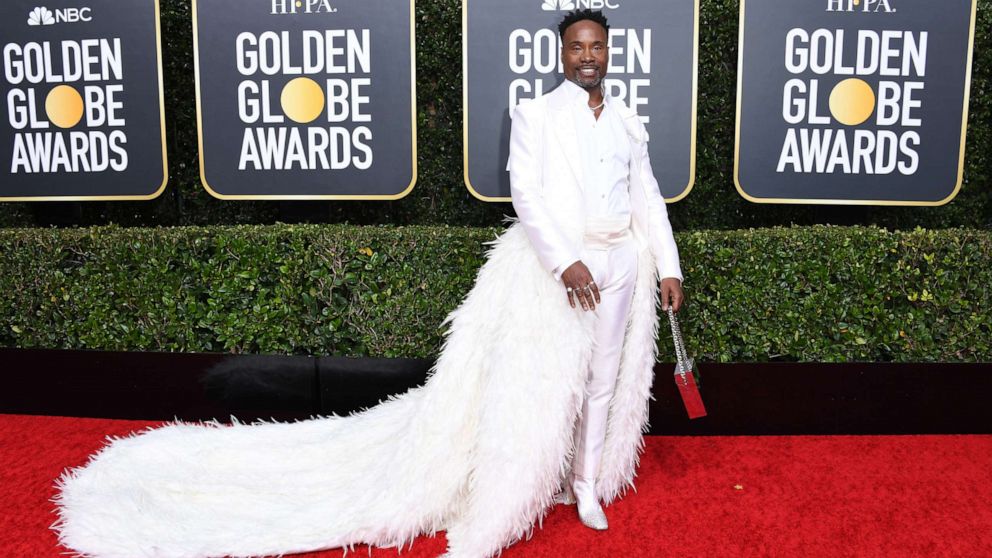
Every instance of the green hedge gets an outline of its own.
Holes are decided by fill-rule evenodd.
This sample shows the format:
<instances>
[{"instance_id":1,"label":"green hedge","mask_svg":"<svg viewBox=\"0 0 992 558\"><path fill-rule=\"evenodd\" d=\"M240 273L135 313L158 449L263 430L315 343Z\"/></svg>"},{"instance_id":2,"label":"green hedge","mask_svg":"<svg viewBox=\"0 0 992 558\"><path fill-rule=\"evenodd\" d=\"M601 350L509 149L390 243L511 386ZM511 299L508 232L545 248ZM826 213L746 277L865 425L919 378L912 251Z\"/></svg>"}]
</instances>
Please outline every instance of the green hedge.
<instances>
[{"instance_id":1,"label":"green hedge","mask_svg":"<svg viewBox=\"0 0 992 558\"><path fill-rule=\"evenodd\" d=\"M0 229L0 346L121 350L188 351L430 357L440 348L440 323L468 291L483 260L484 243L494 238L499 228L280 225L258 226L164 228ZM966 229L891 231L875 227L816 226L732 231L703 231L678 234L688 301L682 318L691 352L704 361L892 361L989 362L992 356L992 232ZM664 327L661 343L668 355L670 339Z\"/></svg>"},{"instance_id":2,"label":"green hedge","mask_svg":"<svg viewBox=\"0 0 992 558\"><path fill-rule=\"evenodd\" d=\"M30 226L56 220L74 224L197 225L298 221L407 224L437 224L498 226L504 213L513 213L509 204L486 204L471 197L462 182L461 33L461 0L416 0L419 184L407 198L394 202L299 202L219 201L209 196L199 183L197 150L190 7L190 0L161 0L166 102L171 179L169 189L157 200L149 202L89 202L66 208L51 204L0 204L0 226ZM760 226L821 223L848 224L876 224L889 228L941 228L957 226L992 228L992 63L992 7L989 0L978 0L964 185L954 202L938 208L784 206L753 204L740 197L732 184L739 2L731 0L701 0L699 41L697 155L696 182L690 195L671 209L676 229L729 229Z\"/></svg>"}]
</instances>

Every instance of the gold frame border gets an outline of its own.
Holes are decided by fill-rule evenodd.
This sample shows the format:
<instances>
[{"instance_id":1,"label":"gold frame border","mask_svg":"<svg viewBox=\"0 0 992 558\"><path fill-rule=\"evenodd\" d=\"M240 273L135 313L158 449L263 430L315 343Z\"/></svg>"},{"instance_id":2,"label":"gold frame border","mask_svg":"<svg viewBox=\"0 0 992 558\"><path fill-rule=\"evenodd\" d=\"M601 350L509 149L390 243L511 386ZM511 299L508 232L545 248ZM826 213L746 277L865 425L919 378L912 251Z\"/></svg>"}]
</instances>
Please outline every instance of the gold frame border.
<instances>
[{"instance_id":1,"label":"gold frame border","mask_svg":"<svg viewBox=\"0 0 992 558\"><path fill-rule=\"evenodd\" d=\"M159 188L151 194L139 196L58 196L0 197L0 202L68 201L143 201L155 199L163 193L169 181L169 171L167 149L164 101L164 87L161 43L160 0L153 0L155 8L155 25L157 56L157 67L159 98L163 180Z\"/></svg>"},{"instance_id":2,"label":"gold frame border","mask_svg":"<svg viewBox=\"0 0 992 558\"><path fill-rule=\"evenodd\" d=\"M487 202L512 202L512 197L491 197L480 194L472 185L469 177L468 92L468 71L467 8L468 0L462 0L462 65L463 87L463 181L468 190L475 198ZM690 140L691 145L689 182L680 194L672 198L665 198L666 203L675 203L686 197L691 191L694 186L695 180L697 147L696 142L697 120L697 84L699 44L699 26L700 0L693 0L694 10L694 19L692 77L691 121Z\"/></svg>"},{"instance_id":3,"label":"gold frame border","mask_svg":"<svg viewBox=\"0 0 992 558\"><path fill-rule=\"evenodd\" d=\"M740 125L743 71L742 70L744 39L745 0L740 0L737 91L734 169L733 175L735 187L741 196L752 203L769 204L847 205L908 206L922 206L935 207L945 205L954 199L959 192L963 181L964 163L966 147L966 138L969 109L970 92L977 0L972 0L968 50L966 65L965 83L957 182L951 193L943 199L935 202L888 200L867 200L780 198L757 198L746 193L740 183L739 176Z\"/></svg>"},{"instance_id":4,"label":"gold frame border","mask_svg":"<svg viewBox=\"0 0 992 558\"><path fill-rule=\"evenodd\" d=\"M227 195L218 193L209 186L205 174L201 101L198 38L197 9L198 0L192 0L191 10L192 14L197 121L198 153L201 184L210 195L218 199L227 200L397 200L406 196L413 190L418 178L417 114L416 77L416 57L415 0L410 0L410 62L411 124L412 172L411 181L405 189L397 194L379 195L343 195L339 194L323 195L245 195L241 194Z\"/></svg>"}]
</instances>

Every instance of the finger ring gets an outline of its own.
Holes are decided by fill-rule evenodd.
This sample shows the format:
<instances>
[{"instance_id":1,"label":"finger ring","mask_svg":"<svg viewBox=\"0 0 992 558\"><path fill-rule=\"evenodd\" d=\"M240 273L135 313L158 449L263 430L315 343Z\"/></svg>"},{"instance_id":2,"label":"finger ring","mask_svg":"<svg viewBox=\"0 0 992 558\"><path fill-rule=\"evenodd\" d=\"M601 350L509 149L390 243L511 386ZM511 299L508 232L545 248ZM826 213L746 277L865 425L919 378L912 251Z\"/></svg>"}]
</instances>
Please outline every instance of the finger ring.
<instances>
[{"instance_id":1,"label":"finger ring","mask_svg":"<svg viewBox=\"0 0 992 558\"><path fill-rule=\"evenodd\" d=\"M595 285L595 282L591 282L587 284L585 288L588 289Z\"/></svg>"},{"instance_id":2,"label":"finger ring","mask_svg":"<svg viewBox=\"0 0 992 558\"><path fill-rule=\"evenodd\" d=\"M570 293L574 291L575 290L571 287L567 287L567 292Z\"/></svg>"}]
</instances>

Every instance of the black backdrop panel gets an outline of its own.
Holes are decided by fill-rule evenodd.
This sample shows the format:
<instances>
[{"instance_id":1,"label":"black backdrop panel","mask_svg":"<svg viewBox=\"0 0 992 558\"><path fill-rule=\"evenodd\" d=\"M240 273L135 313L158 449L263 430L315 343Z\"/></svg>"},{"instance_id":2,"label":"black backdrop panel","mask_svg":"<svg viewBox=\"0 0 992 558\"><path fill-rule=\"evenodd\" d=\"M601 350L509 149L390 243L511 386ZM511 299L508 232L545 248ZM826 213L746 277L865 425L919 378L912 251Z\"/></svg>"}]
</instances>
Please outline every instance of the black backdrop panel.
<instances>
[{"instance_id":1,"label":"black backdrop panel","mask_svg":"<svg viewBox=\"0 0 992 558\"><path fill-rule=\"evenodd\" d=\"M474 196L487 201L509 201L510 191L507 164L511 106L519 99L534 98L553 89L564 80L560 68L557 24L570 9L589 7L602 9L610 26L610 65L605 84L610 94L623 99L644 119L650 137L649 156L663 196L671 203L686 196L694 183L698 0L578 0L514 0L496 3L477 0L463 0L464 111L465 183Z\"/></svg>"},{"instance_id":2,"label":"black backdrop panel","mask_svg":"<svg viewBox=\"0 0 992 558\"><path fill-rule=\"evenodd\" d=\"M193 0L193 10L200 138L201 179L206 189L216 197L226 199L396 199L409 193L416 181L416 165L413 24L413 1L359 0L309 0Z\"/></svg>"},{"instance_id":3,"label":"black backdrop panel","mask_svg":"<svg viewBox=\"0 0 992 558\"><path fill-rule=\"evenodd\" d=\"M962 182L975 0L945 0L938 4L925 0L819 0L811 3L788 0L741 1L741 18L736 175L737 191L750 201L768 203L816 203L898 205L938 205L949 202L957 193Z\"/></svg>"},{"instance_id":4,"label":"black backdrop panel","mask_svg":"<svg viewBox=\"0 0 992 558\"><path fill-rule=\"evenodd\" d=\"M53 0L40 5L34 0L6 0L0 4L0 101L3 105L0 121L0 201L153 199L163 191L167 181L158 4L157 0L90 0L83 5L67 0Z\"/></svg>"}]
</instances>

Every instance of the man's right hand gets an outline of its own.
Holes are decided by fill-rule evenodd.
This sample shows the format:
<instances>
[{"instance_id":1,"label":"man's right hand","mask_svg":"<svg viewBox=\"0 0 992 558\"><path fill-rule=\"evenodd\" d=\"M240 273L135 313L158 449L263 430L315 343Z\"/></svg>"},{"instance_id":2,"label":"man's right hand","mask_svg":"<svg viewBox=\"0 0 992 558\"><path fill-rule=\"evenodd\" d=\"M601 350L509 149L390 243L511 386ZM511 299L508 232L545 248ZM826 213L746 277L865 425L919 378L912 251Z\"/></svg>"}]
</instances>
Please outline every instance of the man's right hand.
<instances>
[{"instance_id":1,"label":"man's right hand","mask_svg":"<svg viewBox=\"0 0 992 558\"><path fill-rule=\"evenodd\" d=\"M598 287L595 283L593 278L587 267L581 261L577 261L564 270L561 276L562 281L566 288L568 300L571 307L575 308L575 300L578 299L584 311L594 310L596 304L600 303L600 295Z\"/></svg>"}]
</instances>

